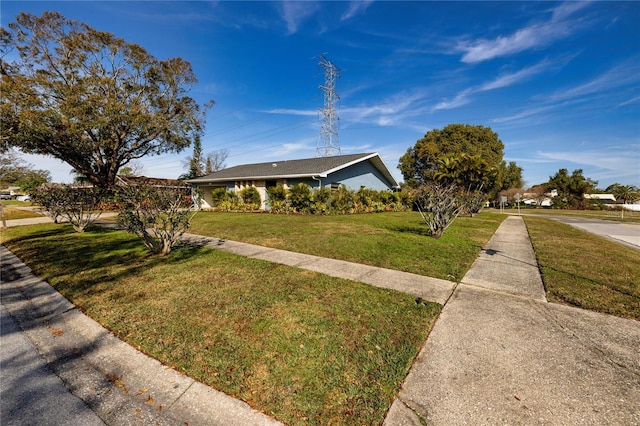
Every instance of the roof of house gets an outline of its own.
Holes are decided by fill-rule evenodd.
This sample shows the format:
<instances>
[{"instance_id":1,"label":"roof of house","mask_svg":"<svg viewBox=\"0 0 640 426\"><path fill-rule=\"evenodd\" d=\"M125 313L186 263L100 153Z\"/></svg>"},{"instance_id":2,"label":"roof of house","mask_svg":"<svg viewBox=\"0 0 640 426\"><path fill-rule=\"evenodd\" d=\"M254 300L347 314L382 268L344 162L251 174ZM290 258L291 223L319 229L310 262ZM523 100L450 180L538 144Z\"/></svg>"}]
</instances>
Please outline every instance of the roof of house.
<instances>
[{"instance_id":1,"label":"roof of house","mask_svg":"<svg viewBox=\"0 0 640 426\"><path fill-rule=\"evenodd\" d=\"M141 184L153 186L158 187L185 187L184 182L174 179L158 178L143 176L117 176L118 182L125 185L136 185Z\"/></svg>"},{"instance_id":2,"label":"roof of house","mask_svg":"<svg viewBox=\"0 0 640 426\"><path fill-rule=\"evenodd\" d=\"M584 194L584 198L587 199L593 199L605 201L614 201L615 203L616 199L613 194Z\"/></svg>"},{"instance_id":3,"label":"roof of house","mask_svg":"<svg viewBox=\"0 0 640 426\"><path fill-rule=\"evenodd\" d=\"M366 153L362 154L355 154L282 161L260 163L235 166L201 177L186 181L191 184L220 182L225 181L274 179L283 178L308 178L313 177L325 178L330 174L356 164L368 160L394 187L399 185L380 157L378 153Z\"/></svg>"}]
</instances>

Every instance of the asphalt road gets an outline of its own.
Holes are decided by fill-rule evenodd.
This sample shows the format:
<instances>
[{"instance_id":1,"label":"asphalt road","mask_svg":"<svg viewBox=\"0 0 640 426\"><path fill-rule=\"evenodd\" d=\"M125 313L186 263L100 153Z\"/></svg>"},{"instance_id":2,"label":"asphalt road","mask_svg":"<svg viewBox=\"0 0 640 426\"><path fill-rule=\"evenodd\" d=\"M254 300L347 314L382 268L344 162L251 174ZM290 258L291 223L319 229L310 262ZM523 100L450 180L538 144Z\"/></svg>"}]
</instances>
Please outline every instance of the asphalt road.
<instances>
[{"instance_id":1,"label":"asphalt road","mask_svg":"<svg viewBox=\"0 0 640 426\"><path fill-rule=\"evenodd\" d=\"M621 222L589 218L568 217L558 216L544 216L558 221L609 239L640 250L640 223L634 222Z\"/></svg>"}]
</instances>

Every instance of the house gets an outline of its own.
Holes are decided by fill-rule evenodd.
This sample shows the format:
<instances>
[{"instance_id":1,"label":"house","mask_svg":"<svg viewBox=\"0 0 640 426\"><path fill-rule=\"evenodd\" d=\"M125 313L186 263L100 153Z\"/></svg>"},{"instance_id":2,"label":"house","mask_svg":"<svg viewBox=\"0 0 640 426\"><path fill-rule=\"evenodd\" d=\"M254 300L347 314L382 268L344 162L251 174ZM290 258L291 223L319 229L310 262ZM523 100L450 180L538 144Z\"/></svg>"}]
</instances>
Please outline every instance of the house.
<instances>
[{"instance_id":1,"label":"house","mask_svg":"<svg viewBox=\"0 0 640 426\"><path fill-rule=\"evenodd\" d=\"M116 176L116 184L120 186L141 185L147 185L158 188L181 189L187 190L188 188L183 182L175 179L157 178L150 177L144 176Z\"/></svg>"},{"instance_id":2,"label":"house","mask_svg":"<svg viewBox=\"0 0 640 426\"><path fill-rule=\"evenodd\" d=\"M336 189L342 185L355 190L365 187L376 190L390 190L400 188L398 183L382 160L378 153L364 153L345 155L241 165L224 169L199 178L187 180L188 183L198 190L203 198L203 207L207 208L212 207L212 191L218 188L224 188L229 191L238 192L243 189L251 186L257 189L261 198L261 209L265 209L267 198L266 189L280 185L287 188L300 183L305 183L313 188L322 187Z\"/></svg>"},{"instance_id":3,"label":"house","mask_svg":"<svg viewBox=\"0 0 640 426\"><path fill-rule=\"evenodd\" d=\"M552 193L548 193L542 194L535 192L525 192L522 196L522 201L524 205L528 206L532 206L551 207L553 203L552 198Z\"/></svg>"},{"instance_id":4,"label":"house","mask_svg":"<svg viewBox=\"0 0 640 426\"><path fill-rule=\"evenodd\" d=\"M601 202L604 204L614 204L616 203L616 199L614 195L612 194L584 194L584 198L588 200L592 200L594 201Z\"/></svg>"}]
</instances>

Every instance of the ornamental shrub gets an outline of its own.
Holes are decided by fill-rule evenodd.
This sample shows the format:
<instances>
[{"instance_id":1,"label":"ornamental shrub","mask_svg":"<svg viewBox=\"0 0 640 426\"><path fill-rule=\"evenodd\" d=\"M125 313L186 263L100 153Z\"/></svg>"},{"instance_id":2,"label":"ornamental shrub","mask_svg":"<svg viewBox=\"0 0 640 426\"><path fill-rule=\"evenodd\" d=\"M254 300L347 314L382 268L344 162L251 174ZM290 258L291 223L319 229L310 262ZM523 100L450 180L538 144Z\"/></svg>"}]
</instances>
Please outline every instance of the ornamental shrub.
<instances>
[{"instance_id":1,"label":"ornamental shrub","mask_svg":"<svg viewBox=\"0 0 640 426\"><path fill-rule=\"evenodd\" d=\"M276 186L267 188L266 190L268 199L267 200L269 207L269 211L272 213L288 213L290 210L287 200L288 191L281 185Z\"/></svg>"},{"instance_id":2,"label":"ornamental shrub","mask_svg":"<svg viewBox=\"0 0 640 426\"><path fill-rule=\"evenodd\" d=\"M42 206L50 217L57 223L61 216L67 219L72 225L76 232L83 232L98 219L102 212L102 206L104 195L104 191L95 187L86 187L78 185L53 185L41 187L33 191L31 195L34 202Z\"/></svg>"},{"instance_id":3,"label":"ornamental shrub","mask_svg":"<svg viewBox=\"0 0 640 426\"><path fill-rule=\"evenodd\" d=\"M169 254L175 244L190 226L190 222L196 211L192 202L187 201L189 197L185 197L184 191L178 188L160 188L147 185L133 185L121 189L117 196L121 209L117 217L118 223L130 232L135 234L142 238L145 245L152 253L163 255Z\"/></svg>"},{"instance_id":4,"label":"ornamental shrub","mask_svg":"<svg viewBox=\"0 0 640 426\"><path fill-rule=\"evenodd\" d=\"M303 183L299 183L292 186L289 190L289 201L291 206L294 211L301 213L308 213L310 209L311 205L311 189L308 184Z\"/></svg>"},{"instance_id":5,"label":"ornamental shrub","mask_svg":"<svg viewBox=\"0 0 640 426\"><path fill-rule=\"evenodd\" d=\"M261 200L260 194L256 188L251 186L252 187L247 187L241 190L239 195L242 200L244 204L245 209L252 210L256 210L260 208Z\"/></svg>"}]
</instances>

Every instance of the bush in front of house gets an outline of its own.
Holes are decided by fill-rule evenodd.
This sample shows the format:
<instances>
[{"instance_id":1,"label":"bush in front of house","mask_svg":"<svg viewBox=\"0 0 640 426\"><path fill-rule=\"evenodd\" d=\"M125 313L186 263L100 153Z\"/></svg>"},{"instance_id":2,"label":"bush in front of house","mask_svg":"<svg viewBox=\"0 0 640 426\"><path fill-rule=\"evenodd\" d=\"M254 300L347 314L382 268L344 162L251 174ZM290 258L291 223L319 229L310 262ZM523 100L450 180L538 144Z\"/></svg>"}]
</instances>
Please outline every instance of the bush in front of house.
<instances>
[{"instance_id":1,"label":"bush in front of house","mask_svg":"<svg viewBox=\"0 0 640 426\"><path fill-rule=\"evenodd\" d=\"M294 212L301 213L310 213L310 209L312 202L312 193L311 189L308 184L302 183L298 183L298 184L291 186L288 191L288 197L290 205Z\"/></svg>"},{"instance_id":2,"label":"bush in front of house","mask_svg":"<svg viewBox=\"0 0 640 426\"><path fill-rule=\"evenodd\" d=\"M231 211L238 210L239 206L239 197L235 192L229 191L225 188L216 188L212 190L212 207L217 210L222 211Z\"/></svg>"},{"instance_id":3,"label":"bush in front of house","mask_svg":"<svg viewBox=\"0 0 640 426\"><path fill-rule=\"evenodd\" d=\"M242 189L239 194L243 204L238 207L244 210L259 210L261 202L261 198L258 190L254 187L247 187Z\"/></svg>"},{"instance_id":4,"label":"bush in front of house","mask_svg":"<svg viewBox=\"0 0 640 426\"><path fill-rule=\"evenodd\" d=\"M33 190L30 195L34 203L40 205L51 218L57 223L61 217L66 218L72 225L76 232L84 232L101 215L105 196L104 191L95 187L86 187L78 185L70 185L61 184L57 185L43 185Z\"/></svg>"},{"instance_id":5,"label":"bush in front of house","mask_svg":"<svg viewBox=\"0 0 640 426\"><path fill-rule=\"evenodd\" d=\"M266 188L267 198L266 203L268 212L276 214L346 214L369 213L392 211L406 211L411 209L414 201L412 194L404 191L394 192L383 190L379 191L365 188L356 191L349 189L343 185L334 190L326 187L312 188L304 183L299 183L288 188L281 185ZM228 211L255 210L259 208L259 197L257 189L253 187L246 187L237 194L224 188L214 189L212 193L213 208L218 211Z\"/></svg>"},{"instance_id":6,"label":"bush in front of house","mask_svg":"<svg viewBox=\"0 0 640 426\"><path fill-rule=\"evenodd\" d=\"M266 190L268 198L269 211L273 213L289 213L291 212L289 204L287 200L287 190L281 185L277 185L279 186L270 187Z\"/></svg>"}]
</instances>

